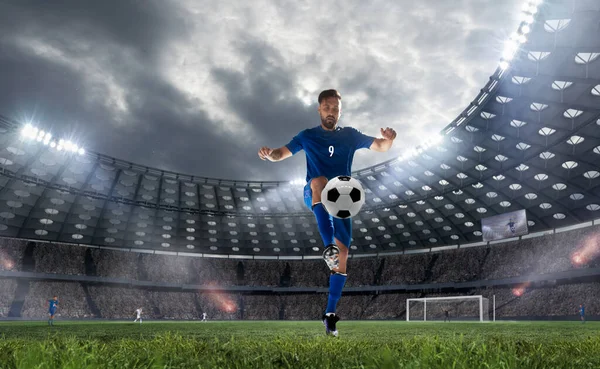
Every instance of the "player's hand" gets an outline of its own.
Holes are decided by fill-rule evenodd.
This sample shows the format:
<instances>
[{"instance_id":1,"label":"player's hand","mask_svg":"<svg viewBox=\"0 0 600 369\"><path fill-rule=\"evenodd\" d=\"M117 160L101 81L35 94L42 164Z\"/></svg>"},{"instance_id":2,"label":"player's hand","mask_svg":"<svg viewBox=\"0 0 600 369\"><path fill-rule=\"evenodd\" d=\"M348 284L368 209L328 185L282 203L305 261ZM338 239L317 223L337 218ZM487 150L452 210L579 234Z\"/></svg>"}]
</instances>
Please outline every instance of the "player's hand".
<instances>
[{"instance_id":1,"label":"player's hand","mask_svg":"<svg viewBox=\"0 0 600 369\"><path fill-rule=\"evenodd\" d=\"M395 130L389 127L387 127L384 129L382 128L380 129L382 137L385 139L394 141L393 140L396 138L396 134Z\"/></svg>"},{"instance_id":2,"label":"player's hand","mask_svg":"<svg viewBox=\"0 0 600 369\"><path fill-rule=\"evenodd\" d=\"M258 155L261 160L265 160L269 159L269 158L273 151L274 150L268 147L261 147L258 152Z\"/></svg>"}]
</instances>

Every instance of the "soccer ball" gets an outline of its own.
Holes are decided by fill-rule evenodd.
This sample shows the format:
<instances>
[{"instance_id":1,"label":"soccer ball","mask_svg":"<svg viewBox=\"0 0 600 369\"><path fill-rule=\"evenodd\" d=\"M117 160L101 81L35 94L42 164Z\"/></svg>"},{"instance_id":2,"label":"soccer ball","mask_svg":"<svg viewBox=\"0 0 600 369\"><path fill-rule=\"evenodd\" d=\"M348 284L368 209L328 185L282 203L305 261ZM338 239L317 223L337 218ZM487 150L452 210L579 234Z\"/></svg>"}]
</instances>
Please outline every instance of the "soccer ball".
<instances>
[{"instance_id":1,"label":"soccer ball","mask_svg":"<svg viewBox=\"0 0 600 369\"><path fill-rule=\"evenodd\" d=\"M337 218L344 219L352 217L358 214L365 202L365 194L362 185L358 180L348 176L339 176L330 180L322 191L321 197L321 201L328 213Z\"/></svg>"}]
</instances>

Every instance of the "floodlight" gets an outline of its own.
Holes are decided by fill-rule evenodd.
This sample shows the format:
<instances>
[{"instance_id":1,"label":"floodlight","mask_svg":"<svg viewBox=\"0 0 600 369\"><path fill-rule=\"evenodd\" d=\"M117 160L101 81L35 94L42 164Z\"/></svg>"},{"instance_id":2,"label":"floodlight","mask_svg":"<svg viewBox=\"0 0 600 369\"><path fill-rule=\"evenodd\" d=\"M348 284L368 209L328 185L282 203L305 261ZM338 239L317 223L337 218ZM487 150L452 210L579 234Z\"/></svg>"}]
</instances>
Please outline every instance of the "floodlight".
<instances>
[{"instance_id":1,"label":"floodlight","mask_svg":"<svg viewBox=\"0 0 600 369\"><path fill-rule=\"evenodd\" d=\"M524 11L528 11L530 6L530 4L526 3L524 3L522 7L523 12Z\"/></svg>"},{"instance_id":2,"label":"floodlight","mask_svg":"<svg viewBox=\"0 0 600 369\"><path fill-rule=\"evenodd\" d=\"M442 142L444 137L440 134L433 134L427 141L427 142L429 146L433 146L438 144Z\"/></svg>"},{"instance_id":3,"label":"floodlight","mask_svg":"<svg viewBox=\"0 0 600 369\"><path fill-rule=\"evenodd\" d=\"M83 155L85 154L85 150L83 148L79 148L78 153L79 155Z\"/></svg>"},{"instance_id":4,"label":"floodlight","mask_svg":"<svg viewBox=\"0 0 600 369\"><path fill-rule=\"evenodd\" d=\"M505 45L503 53L503 59L509 61L513 58L515 54L519 47L517 42L514 40L509 40L505 42Z\"/></svg>"},{"instance_id":5,"label":"floodlight","mask_svg":"<svg viewBox=\"0 0 600 369\"><path fill-rule=\"evenodd\" d=\"M514 55L514 50L506 49L505 49L502 56L504 60L505 60L509 61L513 59Z\"/></svg>"},{"instance_id":6,"label":"floodlight","mask_svg":"<svg viewBox=\"0 0 600 369\"><path fill-rule=\"evenodd\" d=\"M28 137L34 139L37 137L38 132L38 128L34 127L33 127L29 130L29 134Z\"/></svg>"},{"instance_id":7,"label":"floodlight","mask_svg":"<svg viewBox=\"0 0 600 369\"><path fill-rule=\"evenodd\" d=\"M62 144L61 146L59 142L59 146L58 144L56 148L58 151L62 151L63 148Z\"/></svg>"},{"instance_id":8,"label":"floodlight","mask_svg":"<svg viewBox=\"0 0 600 369\"><path fill-rule=\"evenodd\" d=\"M51 143L50 141L50 146L51 148L55 148L56 146L56 144L53 140Z\"/></svg>"},{"instance_id":9,"label":"floodlight","mask_svg":"<svg viewBox=\"0 0 600 369\"><path fill-rule=\"evenodd\" d=\"M528 34L531 30L531 29L528 25L524 25L521 29L521 32L524 34Z\"/></svg>"},{"instance_id":10,"label":"floodlight","mask_svg":"<svg viewBox=\"0 0 600 369\"><path fill-rule=\"evenodd\" d=\"M515 50L517 50L519 46L516 40L507 40L505 43L505 50L517 51Z\"/></svg>"},{"instance_id":11,"label":"floodlight","mask_svg":"<svg viewBox=\"0 0 600 369\"><path fill-rule=\"evenodd\" d=\"M58 143L58 145L62 146L62 144L63 146L65 141L62 139L60 139Z\"/></svg>"},{"instance_id":12,"label":"floodlight","mask_svg":"<svg viewBox=\"0 0 600 369\"><path fill-rule=\"evenodd\" d=\"M72 144L71 149L71 151L76 152L80 149L79 148L76 144Z\"/></svg>"},{"instance_id":13,"label":"floodlight","mask_svg":"<svg viewBox=\"0 0 600 369\"><path fill-rule=\"evenodd\" d=\"M527 41L527 37L524 35L520 35L518 41L521 43L525 43Z\"/></svg>"},{"instance_id":14,"label":"floodlight","mask_svg":"<svg viewBox=\"0 0 600 369\"><path fill-rule=\"evenodd\" d=\"M527 15L524 20L526 24L531 24L534 22L534 18L533 15ZM526 31L525 33L527 33Z\"/></svg>"},{"instance_id":15,"label":"floodlight","mask_svg":"<svg viewBox=\"0 0 600 369\"><path fill-rule=\"evenodd\" d=\"M503 60L499 63L499 67L503 70L504 70L508 69L509 65L509 63L507 61Z\"/></svg>"},{"instance_id":16,"label":"floodlight","mask_svg":"<svg viewBox=\"0 0 600 369\"><path fill-rule=\"evenodd\" d=\"M31 131L33 127L32 126L31 124L27 124L22 128L21 133L24 136L28 136L30 131Z\"/></svg>"}]
</instances>

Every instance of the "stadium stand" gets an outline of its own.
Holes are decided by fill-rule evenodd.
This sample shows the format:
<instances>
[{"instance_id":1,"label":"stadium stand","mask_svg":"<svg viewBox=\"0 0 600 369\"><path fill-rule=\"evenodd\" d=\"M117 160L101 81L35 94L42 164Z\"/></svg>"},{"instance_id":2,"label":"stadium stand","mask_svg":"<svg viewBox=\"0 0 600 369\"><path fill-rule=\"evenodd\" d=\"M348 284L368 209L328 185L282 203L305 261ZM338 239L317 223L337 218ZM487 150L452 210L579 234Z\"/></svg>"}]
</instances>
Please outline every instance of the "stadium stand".
<instances>
[{"instance_id":1,"label":"stadium stand","mask_svg":"<svg viewBox=\"0 0 600 369\"><path fill-rule=\"evenodd\" d=\"M404 319L406 298L466 294L497 296L497 318L574 317L578 304L585 303L589 314L597 314L598 307L600 178L598 167L600 152L600 39L597 35L600 4L597 0L559 1L546 1L506 43L511 57L503 60L471 103L440 133L439 141L428 136L402 156L352 173L365 186L366 204L354 219L348 283L338 309L345 319ZM0 310L0 317L44 317L44 301L56 293L61 297L60 318L91 317L117 319L129 318L141 304L154 319L196 319L205 311L211 319L318 319L325 297L328 270L320 259L322 249L314 217L303 205L302 188L294 181L254 181L207 178L151 168L93 152L65 153L34 142L38 129L0 116L0 238ZM511 240L485 242L482 221L487 217L525 210L528 235Z\"/></svg>"},{"instance_id":2,"label":"stadium stand","mask_svg":"<svg viewBox=\"0 0 600 369\"><path fill-rule=\"evenodd\" d=\"M37 318L44 316L46 299L56 294L61 298L61 318L80 318L99 317L113 319L129 318L138 306L143 306L148 317L159 319L198 319L204 311L213 319L316 319L325 296L322 290L327 284L324 262L317 260L294 261L197 258L188 256L160 255L92 248L63 244L36 243L2 238L0 245L2 276L0 280L0 317L7 317L17 299L17 291L24 288L25 293L18 317ZM498 318L545 318L574 315L578 304L585 302L591 315L600 308L593 297L600 294L600 283L596 282L599 274L600 261L595 259L581 265L573 262L572 255L584 245L600 240L600 227L596 226L513 241L446 251L350 259L348 288L340 305L340 312L348 319L404 319L406 298L445 296L461 294L479 294L489 298L496 296L496 314ZM448 288L447 283L478 282L481 288L464 287L457 291ZM31 276L10 275L11 272L31 272L36 279L30 280ZM103 283L85 281L82 277L100 277ZM523 295L516 296L513 288L523 288ZM376 287L394 287L392 291L378 291ZM568 274L585 270L589 275ZM129 285L134 281L143 282L143 286ZM208 288L214 290L194 290L194 286Z\"/></svg>"}]
</instances>

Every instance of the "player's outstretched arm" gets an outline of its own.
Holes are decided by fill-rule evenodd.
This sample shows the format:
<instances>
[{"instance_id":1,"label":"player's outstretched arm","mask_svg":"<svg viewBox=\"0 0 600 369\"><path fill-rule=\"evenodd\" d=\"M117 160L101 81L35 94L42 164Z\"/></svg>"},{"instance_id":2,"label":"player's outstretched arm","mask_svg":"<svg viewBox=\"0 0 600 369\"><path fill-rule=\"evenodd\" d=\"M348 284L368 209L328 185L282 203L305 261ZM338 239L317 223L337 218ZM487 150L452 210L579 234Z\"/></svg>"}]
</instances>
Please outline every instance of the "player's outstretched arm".
<instances>
[{"instance_id":1,"label":"player's outstretched arm","mask_svg":"<svg viewBox=\"0 0 600 369\"><path fill-rule=\"evenodd\" d=\"M288 158L292 156L291 151L285 146L276 149L272 149L268 147L263 147L259 149L258 154L261 160L268 160L274 162L280 161Z\"/></svg>"},{"instance_id":2,"label":"player's outstretched arm","mask_svg":"<svg viewBox=\"0 0 600 369\"><path fill-rule=\"evenodd\" d=\"M370 150L381 152L385 152L389 150L392 146L393 142L396 137L396 133L394 129L387 127L386 129L380 128L382 138L376 138L370 146Z\"/></svg>"}]
</instances>

